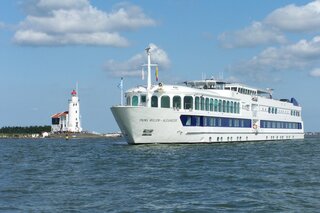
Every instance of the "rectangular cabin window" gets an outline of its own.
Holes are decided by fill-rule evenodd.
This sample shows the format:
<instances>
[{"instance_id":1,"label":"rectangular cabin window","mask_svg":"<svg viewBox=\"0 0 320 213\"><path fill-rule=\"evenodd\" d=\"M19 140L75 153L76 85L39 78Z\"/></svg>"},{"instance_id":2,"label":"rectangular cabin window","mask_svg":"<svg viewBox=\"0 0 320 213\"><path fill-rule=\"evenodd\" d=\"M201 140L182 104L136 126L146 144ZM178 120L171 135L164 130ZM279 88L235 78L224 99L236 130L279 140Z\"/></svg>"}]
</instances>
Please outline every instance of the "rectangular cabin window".
<instances>
[{"instance_id":1,"label":"rectangular cabin window","mask_svg":"<svg viewBox=\"0 0 320 213\"><path fill-rule=\"evenodd\" d=\"M196 126L200 126L201 122L201 118L202 117L198 116L196 118Z\"/></svg>"},{"instance_id":2,"label":"rectangular cabin window","mask_svg":"<svg viewBox=\"0 0 320 213\"><path fill-rule=\"evenodd\" d=\"M191 116L187 116L186 125L187 126L191 126Z\"/></svg>"},{"instance_id":3,"label":"rectangular cabin window","mask_svg":"<svg viewBox=\"0 0 320 213\"><path fill-rule=\"evenodd\" d=\"M208 121L208 117L203 117L203 126L208 126L208 122L206 121Z\"/></svg>"},{"instance_id":4,"label":"rectangular cabin window","mask_svg":"<svg viewBox=\"0 0 320 213\"><path fill-rule=\"evenodd\" d=\"M215 126L215 119L212 117L210 117L210 124L208 125L212 126Z\"/></svg>"}]
</instances>

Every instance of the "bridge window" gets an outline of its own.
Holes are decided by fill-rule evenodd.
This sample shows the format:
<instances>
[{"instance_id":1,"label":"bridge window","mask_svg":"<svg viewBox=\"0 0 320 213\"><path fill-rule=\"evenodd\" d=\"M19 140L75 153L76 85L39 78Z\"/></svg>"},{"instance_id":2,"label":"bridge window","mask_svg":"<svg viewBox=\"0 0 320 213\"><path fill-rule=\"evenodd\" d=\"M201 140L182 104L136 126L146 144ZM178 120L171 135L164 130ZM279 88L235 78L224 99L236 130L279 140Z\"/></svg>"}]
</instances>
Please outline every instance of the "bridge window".
<instances>
[{"instance_id":1,"label":"bridge window","mask_svg":"<svg viewBox=\"0 0 320 213\"><path fill-rule=\"evenodd\" d=\"M230 101L227 101L226 110L227 113L229 113L230 107Z\"/></svg>"},{"instance_id":2,"label":"bridge window","mask_svg":"<svg viewBox=\"0 0 320 213\"><path fill-rule=\"evenodd\" d=\"M151 99L151 107L158 107L158 97L156 96L152 96Z\"/></svg>"},{"instance_id":3,"label":"bridge window","mask_svg":"<svg viewBox=\"0 0 320 213\"><path fill-rule=\"evenodd\" d=\"M221 112L222 110L222 100L219 100L218 105L218 111Z\"/></svg>"},{"instance_id":4,"label":"bridge window","mask_svg":"<svg viewBox=\"0 0 320 213\"><path fill-rule=\"evenodd\" d=\"M193 107L193 97L191 96L185 96L184 99L184 109L192 109Z\"/></svg>"},{"instance_id":5,"label":"bridge window","mask_svg":"<svg viewBox=\"0 0 320 213\"><path fill-rule=\"evenodd\" d=\"M209 98L206 98L205 101L205 110L208 111L209 111Z\"/></svg>"},{"instance_id":6,"label":"bridge window","mask_svg":"<svg viewBox=\"0 0 320 213\"><path fill-rule=\"evenodd\" d=\"M211 97L210 102L210 108L209 106L211 112L212 110L213 112L213 99Z\"/></svg>"},{"instance_id":7,"label":"bridge window","mask_svg":"<svg viewBox=\"0 0 320 213\"><path fill-rule=\"evenodd\" d=\"M161 99L161 108L170 108L170 97L168 96L162 96Z\"/></svg>"},{"instance_id":8,"label":"bridge window","mask_svg":"<svg viewBox=\"0 0 320 213\"><path fill-rule=\"evenodd\" d=\"M222 103L223 112L226 112L226 101L224 99Z\"/></svg>"},{"instance_id":9,"label":"bridge window","mask_svg":"<svg viewBox=\"0 0 320 213\"><path fill-rule=\"evenodd\" d=\"M218 111L218 100L216 98L214 101L214 110L215 112Z\"/></svg>"},{"instance_id":10,"label":"bridge window","mask_svg":"<svg viewBox=\"0 0 320 213\"><path fill-rule=\"evenodd\" d=\"M230 113L234 113L233 110L233 101L231 101L230 104Z\"/></svg>"},{"instance_id":11,"label":"bridge window","mask_svg":"<svg viewBox=\"0 0 320 213\"><path fill-rule=\"evenodd\" d=\"M204 97L201 97L200 101L201 109L202 110L204 110Z\"/></svg>"},{"instance_id":12,"label":"bridge window","mask_svg":"<svg viewBox=\"0 0 320 213\"><path fill-rule=\"evenodd\" d=\"M179 96L174 96L173 99L173 107L178 108L180 109L181 107L181 97Z\"/></svg>"},{"instance_id":13,"label":"bridge window","mask_svg":"<svg viewBox=\"0 0 320 213\"><path fill-rule=\"evenodd\" d=\"M195 110L199 110L200 106L199 108L199 97L195 97Z\"/></svg>"},{"instance_id":14,"label":"bridge window","mask_svg":"<svg viewBox=\"0 0 320 213\"><path fill-rule=\"evenodd\" d=\"M132 99L132 106L138 106L138 96L133 96Z\"/></svg>"}]
</instances>

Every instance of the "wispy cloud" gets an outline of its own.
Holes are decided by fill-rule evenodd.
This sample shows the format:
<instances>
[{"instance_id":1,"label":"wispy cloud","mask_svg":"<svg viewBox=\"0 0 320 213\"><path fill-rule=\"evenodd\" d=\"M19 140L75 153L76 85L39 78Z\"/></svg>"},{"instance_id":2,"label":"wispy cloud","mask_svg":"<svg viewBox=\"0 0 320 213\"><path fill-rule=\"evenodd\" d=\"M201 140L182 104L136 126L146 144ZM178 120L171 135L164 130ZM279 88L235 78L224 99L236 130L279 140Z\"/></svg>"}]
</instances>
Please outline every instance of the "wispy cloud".
<instances>
[{"instance_id":1,"label":"wispy cloud","mask_svg":"<svg viewBox=\"0 0 320 213\"><path fill-rule=\"evenodd\" d=\"M269 45L258 54L246 60L228 66L227 70L234 75L242 76L245 74L247 78L258 81L263 81L273 79L280 80L277 76L280 72L305 71L310 71L308 75L315 76L319 76L319 70L315 68L320 67L320 36L316 33L320 33L320 0L316 0L307 4L299 6L292 4L276 9L270 13L261 21L254 22L249 26L242 29L230 32L224 32L218 38L223 48L232 48L255 47L262 45ZM289 38L296 38L301 37L299 41L289 41ZM303 36L309 37L313 35L312 39L304 39ZM294 33L295 37L291 36Z\"/></svg>"},{"instance_id":2,"label":"wispy cloud","mask_svg":"<svg viewBox=\"0 0 320 213\"><path fill-rule=\"evenodd\" d=\"M129 59L125 61L119 62L120 61L111 60L107 61L105 65L104 66L105 71L109 73L111 76L118 77L136 77L141 76L141 65L146 63L147 59L146 53L144 51L133 56ZM151 52L152 62L158 64L160 70L166 70L170 68L170 64L171 64L170 60L167 54L164 50L160 48L156 45L151 43L149 46L151 48Z\"/></svg>"},{"instance_id":3,"label":"wispy cloud","mask_svg":"<svg viewBox=\"0 0 320 213\"><path fill-rule=\"evenodd\" d=\"M18 29L15 34L13 39L15 43L23 45L67 45L71 44L90 45L103 45L119 47L129 46L129 42L126 38L120 35L120 32L136 30L143 27L155 26L156 22L145 15L140 7L129 4L119 4L110 12L104 12L92 6L88 0L34 0L29 2L25 7L28 14L24 20L19 25Z\"/></svg>"},{"instance_id":4,"label":"wispy cloud","mask_svg":"<svg viewBox=\"0 0 320 213\"><path fill-rule=\"evenodd\" d=\"M252 78L256 80L265 80L272 73L280 72L285 71L293 71L310 69L319 65L320 55L320 35L310 40L301 40L297 43L283 46L277 48L275 47L270 47L264 50L258 55L253 57L249 60L232 65L229 67L229 71L240 74L246 74ZM312 74L316 75L317 71Z\"/></svg>"},{"instance_id":5,"label":"wispy cloud","mask_svg":"<svg viewBox=\"0 0 320 213\"><path fill-rule=\"evenodd\" d=\"M275 28L270 27L266 27L263 23L259 22L253 22L252 25L241 30L236 31L232 32L225 32L220 35L219 35L218 39L223 47L226 48L252 47L254 47L261 44L284 43L286 42L286 38L285 38L284 34Z\"/></svg>"},{"instance_id":6,"label":"wispy cloud","mask_svg":"<svg viewBox=\"0 0 320 213\"><path fill-rule=\"evenodd\" d=\"M298 33L311 31L316 32L320 32L320 0L316 0L312 2L301 6L297 6L293 4L274 10L261 21L255 21L249 26L239 30L228 32L224 32L219 35L218 39L223 47L228 48L232 48L255 47L259 45L274 44L283 44L287 42L286 38L285 33L290 32L298 32Z\"/></svg>"},{"instance_id":7,"label":"wispy cloud","mask_svg":"<svg viewBox=\"0 0 320 213\"><path fill-rule=\"evenodd\" d=\"M320 68L313 68L315 69L311 70L309 74L311 75L309 76L316 77L320 77Z\"/></svg>"}]
</instances>

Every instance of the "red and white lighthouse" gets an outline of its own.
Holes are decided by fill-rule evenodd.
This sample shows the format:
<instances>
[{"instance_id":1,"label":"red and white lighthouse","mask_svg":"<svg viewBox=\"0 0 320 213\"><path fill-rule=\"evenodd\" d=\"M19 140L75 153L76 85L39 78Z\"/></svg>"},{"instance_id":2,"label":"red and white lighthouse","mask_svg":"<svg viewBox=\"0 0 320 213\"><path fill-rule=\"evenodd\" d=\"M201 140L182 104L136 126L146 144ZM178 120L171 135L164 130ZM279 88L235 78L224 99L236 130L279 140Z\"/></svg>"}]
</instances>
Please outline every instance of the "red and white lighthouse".
<instances>
[{"instance_id":1,"label":"red and white lighthouse","mask_svg":"<svg viewBox=\"0 0 320 213\"><path fill-rule=\"evenodd\" d=\"M69 104L68 123L68 131L71 132L81 132L82 130L80 119L80 111L78 95L76 90L73 90L71 93L71 100L69 100Z\"/></svg>"}]
</instances>

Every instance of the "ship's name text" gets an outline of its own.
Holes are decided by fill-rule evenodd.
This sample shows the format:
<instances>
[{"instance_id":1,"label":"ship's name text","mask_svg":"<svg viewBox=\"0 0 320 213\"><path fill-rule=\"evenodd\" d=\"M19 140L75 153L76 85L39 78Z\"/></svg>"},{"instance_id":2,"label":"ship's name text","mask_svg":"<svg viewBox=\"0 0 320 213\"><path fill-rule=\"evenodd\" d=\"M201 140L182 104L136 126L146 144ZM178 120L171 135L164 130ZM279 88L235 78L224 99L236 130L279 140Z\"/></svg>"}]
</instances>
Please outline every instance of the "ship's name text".
<instances>
[{"instance_id":1,"label":"ship's name text","mask_svg":"<svg viewBox=\"0 0 320 213\"><path fill-rule=\"evenodd\" d=\"M177 122L177 119L141 119L138 121L143 122L155 122L153 123L162 122Z\"/></svg>"}]
</instances>

